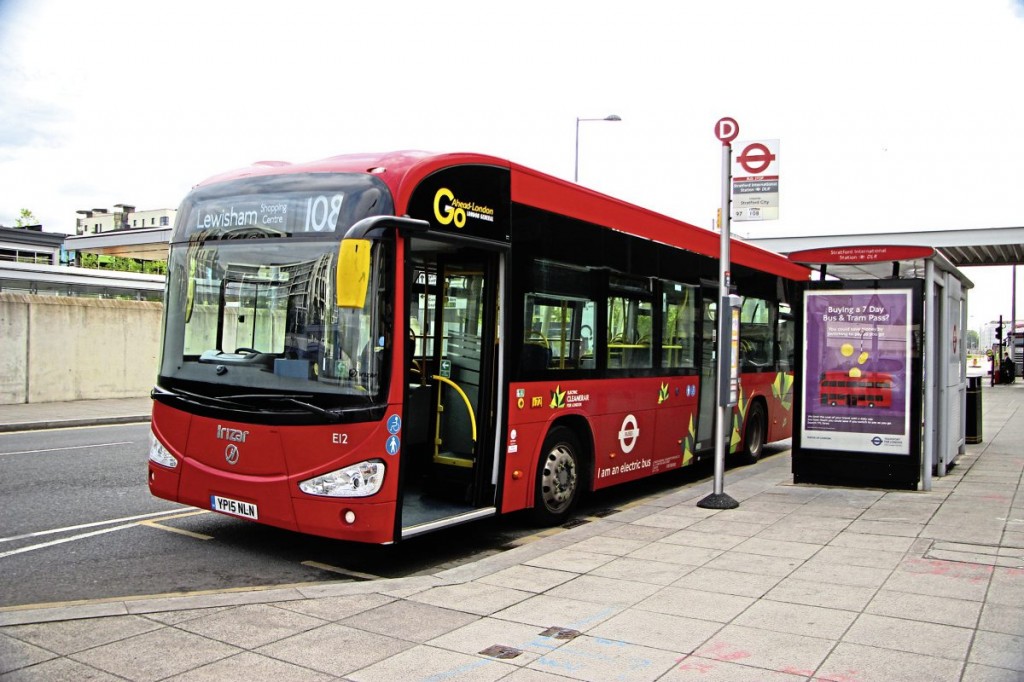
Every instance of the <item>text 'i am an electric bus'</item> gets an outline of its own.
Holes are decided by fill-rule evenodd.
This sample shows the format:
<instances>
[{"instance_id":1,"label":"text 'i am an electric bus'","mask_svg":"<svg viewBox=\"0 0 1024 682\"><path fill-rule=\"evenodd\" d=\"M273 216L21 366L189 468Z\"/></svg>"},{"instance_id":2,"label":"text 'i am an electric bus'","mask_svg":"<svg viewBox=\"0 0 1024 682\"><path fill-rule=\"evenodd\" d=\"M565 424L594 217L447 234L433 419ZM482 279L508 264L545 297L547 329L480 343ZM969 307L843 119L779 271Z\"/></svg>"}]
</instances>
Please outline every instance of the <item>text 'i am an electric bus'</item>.
<instances>
[{"instance_id":1,"label":"text 'i am an electric bus'","mask_svg":"<svg viewBox=\"0 0 1024 682\"><path fill-rule=\"evenodd\" d=\"M545 524L564 521L581 493L673 470L714 454L718 235L498 158L481 155L402 153L340 156L306 164L264 163L202 181L182 202L170 245L162 355L154 397L148 486L158 497L303 533L369 543L388 543L473 519L525 509ZM739 240L732 245L732 292L740 295L741 396L730 422L730 452L755 461L765 443L790 437L792 429L793 302L809 270Z\"/></svg>"}]
</instances>

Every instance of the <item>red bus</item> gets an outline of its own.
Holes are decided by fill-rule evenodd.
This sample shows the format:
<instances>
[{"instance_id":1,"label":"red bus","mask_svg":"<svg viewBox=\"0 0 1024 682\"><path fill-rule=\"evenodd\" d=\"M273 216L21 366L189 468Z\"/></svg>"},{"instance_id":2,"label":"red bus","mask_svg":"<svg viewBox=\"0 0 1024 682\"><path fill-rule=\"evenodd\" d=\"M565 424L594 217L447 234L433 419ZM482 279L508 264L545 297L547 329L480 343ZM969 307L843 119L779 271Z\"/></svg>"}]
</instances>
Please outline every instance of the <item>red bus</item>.
<instances>
[{"instance_id":1,"label":"red bus","mask_svg":"<svg viewBox=\"0 0 1024 682\"><path fill-rule=\"evenodd\" d=\"M827 371L822 373L819 384L821 406L829 406L887 408L892 406L892 398L893 382L891 373L865 372L859 377L851 377L847 371Z\"/></svg>"},{"instance_id":2,"label":"red bus","mask_svg":"<svg viewBox=\"0 0 1024 682\"><path fill-rule=\"evenodd\" d=\"M677 468L713 454L718 235L501 159L481 155L403 153L341 156L299 165L267 162L203 181L186 197L178 212L169 255L162 356L154 397L148 486L158 497L304 533L370 543L388 543L473 519L527 509L541 522L562 522L581 493ZM793 341L792 301L809 270L739 241L732 249L732 282L743 299L741 403L733 416L731 450L755 460L765 442L790 437Z\"/></svg>"}]
</instances>

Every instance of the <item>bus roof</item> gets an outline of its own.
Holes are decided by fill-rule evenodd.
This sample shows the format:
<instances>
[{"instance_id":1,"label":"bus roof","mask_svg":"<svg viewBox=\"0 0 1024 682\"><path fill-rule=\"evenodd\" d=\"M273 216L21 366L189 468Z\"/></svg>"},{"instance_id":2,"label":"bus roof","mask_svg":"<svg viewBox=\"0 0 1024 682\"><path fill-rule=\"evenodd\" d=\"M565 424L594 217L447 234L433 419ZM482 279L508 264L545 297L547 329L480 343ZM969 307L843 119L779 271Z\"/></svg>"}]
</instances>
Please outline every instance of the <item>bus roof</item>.
<instances>
[{"instance_id":1,"label":"bus roof","mask_svg":"<svg viewBox=\"0 0 1024 682\"><path fill-rule=\"evenodd\" d=\"M420 181L437 170L463 164L481 164L509 169L511 176L511 201L549 211L715 258L720 253L720 236L717 232L666 216L504 159L476 153L436 153L408 150L383 153L348 154L297 164L280 161L260 161L248 167L213 176L199 183L197 187L248 177L304 173L371 173L380 178L391 190L398 216L404 214L413 191ZM733 238L730 255L731 263L767 271L795 280L809 280L813 271L774 252Z\"/></svg>"}]
</instances>

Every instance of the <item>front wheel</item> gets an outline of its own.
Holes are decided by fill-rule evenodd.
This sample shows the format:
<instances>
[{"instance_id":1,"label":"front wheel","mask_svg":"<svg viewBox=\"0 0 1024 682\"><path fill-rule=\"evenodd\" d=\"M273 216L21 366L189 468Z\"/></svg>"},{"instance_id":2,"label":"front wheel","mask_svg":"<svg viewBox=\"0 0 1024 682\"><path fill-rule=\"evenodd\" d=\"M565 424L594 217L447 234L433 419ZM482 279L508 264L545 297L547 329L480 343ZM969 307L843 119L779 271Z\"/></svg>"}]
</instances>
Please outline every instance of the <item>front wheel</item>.
<instances>
[{"instance_id":1,"label":"front wheel","mask_svg":"<svg viewBox=\"0 0 1024 682\"><path fill-rule=\"evenodd\" d=\"M750 407L746 422L746 427L744 433L744 448L741 459L743 463L748 464L756 463L762 455L767 433L767 421L765 411L760 402L753 402Z\"/></svg>"},{"instance_id":2,"label":"front wheel","mask_svg":"<svg viewBox=\"0 0 1024 682\"><path fill-rule=\"evenodd\" d=\"M544 525L556 525L565 521L579 496L582 481L581 470L581 450L578 439L572 431L565 427L555 427L548 434L543 444L537 473L534 505L531 514L537 523Z\"/></svg>"}]
</instances>

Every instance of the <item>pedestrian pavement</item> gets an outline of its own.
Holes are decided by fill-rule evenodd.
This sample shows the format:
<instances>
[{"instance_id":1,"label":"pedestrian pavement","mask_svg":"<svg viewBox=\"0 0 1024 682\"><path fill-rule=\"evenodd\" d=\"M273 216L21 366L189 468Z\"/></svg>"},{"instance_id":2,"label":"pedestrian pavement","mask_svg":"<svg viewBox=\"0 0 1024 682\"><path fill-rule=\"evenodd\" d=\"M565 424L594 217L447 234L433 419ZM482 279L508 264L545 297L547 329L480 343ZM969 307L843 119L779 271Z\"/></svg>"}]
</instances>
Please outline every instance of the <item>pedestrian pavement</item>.
<instances>
[{"instance_id":1,"label":"pedestrian pavement","mask_svg":"<svg viewBox=\"0 0 1024 682\"><path fill-rule=\"evenodd\" d=\"M967 682L1024 680L1024 384L983 388L983 442L968 447L948 476L934 479L931 492L793 485L788 451L726 472L725 491L741 503L735 510L706 510L694 504L712 490L707 479L636 501L617 513L535 539L503 553L430 575L391 580L343 581L260 590L86 602L72 605L0 608L0 680L339 680L391 682L395 680L549 682L561 680L766 681L829 680L837 682L960 680ZM83 418L88 407L74 403L41 408L35 418L51 423ZM113 402L110 416L127 417L142 404ZM0 423L16 411L0 406Z\"/></svg>"},{"instance_id":2,"label":"pedestrian pavement","mask_svg":"<svg viewBox=\"0 0 1024 682\"><path fill-rule=\"evenodd\" d=\"M40 403L26 403L10 405L0 405L0 432L4 432L140 422L149 421L153 403L149 396L136 397Z\"/></svg>"}]
</instances>

